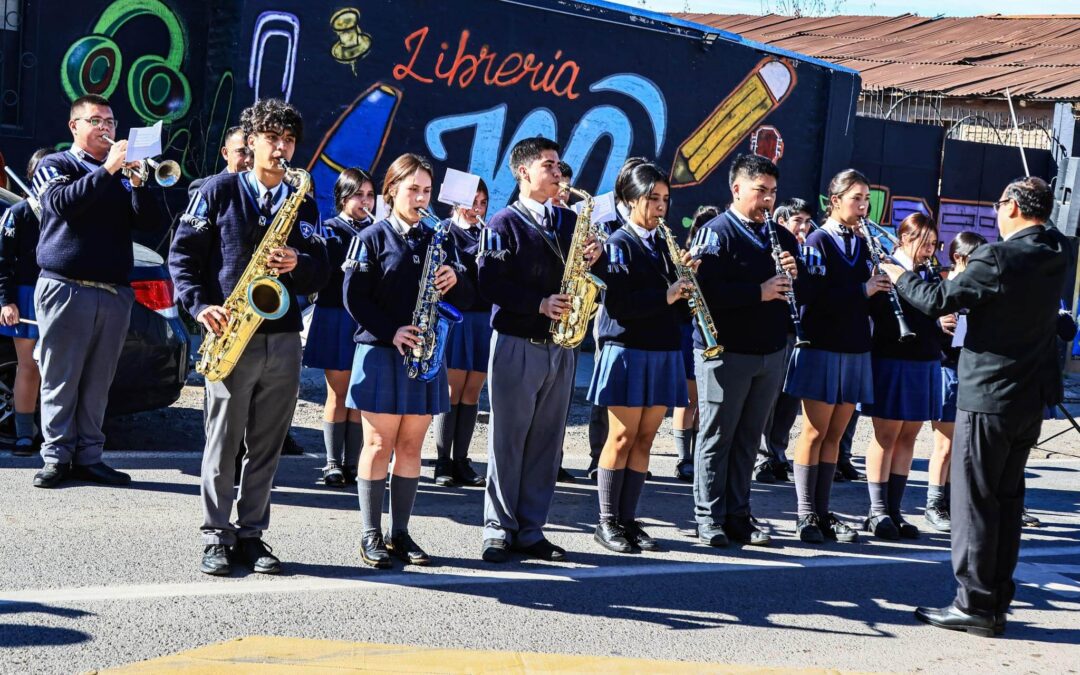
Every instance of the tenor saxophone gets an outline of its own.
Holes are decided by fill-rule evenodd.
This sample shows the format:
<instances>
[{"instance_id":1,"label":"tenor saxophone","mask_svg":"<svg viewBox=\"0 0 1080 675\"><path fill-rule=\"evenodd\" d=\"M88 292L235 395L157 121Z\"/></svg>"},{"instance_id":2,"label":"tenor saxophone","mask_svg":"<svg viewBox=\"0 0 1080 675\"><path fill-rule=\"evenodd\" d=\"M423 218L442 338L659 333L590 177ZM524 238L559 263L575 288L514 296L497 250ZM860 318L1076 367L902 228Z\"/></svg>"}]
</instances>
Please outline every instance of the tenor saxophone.
<instances>
[{"instance_id":1,"label":"tenor saxophone","mask_svg":"<svg viewBox=\"0 0 1080 675\"><path fill-rule=\"evenodd\" d=\"M694 271L682 262L682 254L676 242L673 234L663 218L660 218L658 228L667 244L670 258L677 271L678 279L691 285L691 291L687 300L694 321L702 333L704 346L703 355L704 360L711 360L719 357L724 351L724 347L718 343L717 330L714 322L703 296Z\"/></svg>"},{"instance_id":2,"label":"tenor saxophone","mask_svg":"<svg viewBox=\"0 0 1080 675\"><path fill-rule=\"evenodd\" d=\"M570 308L561 318L552 321L550 331L554 343L565 348L574 349L583 342L589 331L589 323L599 308L599 293L606 289L606 284L598 277L590 272L584 257L586 241L590 235L597 235L591 220L594 199L587 193L563 183L559 186L584 199L575 226L572 242L566 256L566 263L559 293L570 296Z\"/></svg>"},{"instance_id":3,"label":"tenor saxophone","mask_svg":"<svg viewBox=\"0 0 1080 675\"><path fill-rule=\"evenodd\" d=\"M451 325L462 322L462 314L450 304L441 301L441 294L435 284L436 273L447 257L444 247L444 242L449 230L449 221L443 224L425 209L420 209L421 221L415 226L422 227L426 221L435 231L428 246L420 280L420 287L412 318L413 324L420 329L418 346L405 352L404 361L408 377L424 382L434 381L440 370Z\"/></svg>"},{"instance_id":4,"label":"tenor saxophone","mask_svg":"<svg viewBox=\"0 0 1080 675\"><path fill-rule=\"evenodd\" d=\"M289 235L299 215L299 210L305 196L311 190L311 177L306 171L290 167L283 158L280 163L286 172L284 181L295 188L278 211L233 290L223 304L229 320L221 334L208 333L199 350L200 358L195 370L203 375L207 381L214 382L225 379L237 364L250 340L264 320L273 320L284 316L290 305L289 292L278 278L278 271L268 266L271 251L285 246Z\"/></svg>"}]
</instances>

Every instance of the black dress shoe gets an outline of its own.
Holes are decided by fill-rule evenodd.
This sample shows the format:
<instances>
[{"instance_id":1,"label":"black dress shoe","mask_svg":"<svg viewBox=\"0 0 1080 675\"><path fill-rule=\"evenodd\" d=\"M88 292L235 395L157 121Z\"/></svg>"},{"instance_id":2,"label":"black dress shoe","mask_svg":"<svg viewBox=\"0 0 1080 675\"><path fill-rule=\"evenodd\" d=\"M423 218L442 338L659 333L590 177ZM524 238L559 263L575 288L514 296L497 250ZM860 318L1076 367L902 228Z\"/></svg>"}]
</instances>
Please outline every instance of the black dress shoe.
<instances>
[{"instance_id":1,"label":"black dress shoe","mask_svg":"<svg viewBox=\"0 0 1080 675\"><path fill-rule=\"evenodd\" d=\"M88 465L72 465L71 476L74 479L108 485L117 486L128 485L131 481L130 475L113 469L102 462Z\"/></svg>"},{"instance_id":2,"label":"black dress shoe","mask_svg":"<svg viewBox=\"0 0 1080 675\"><path fill-rule=\"evenodd\" d=\"M586 471L586 478L591 481L597 481L598 466L599 458L591 458L590 463Z\"/></svg>"},{"instance_id":3,"label":"black dress shoe","mask_svg":"<svg viewBox=\"0 0 1080 675\"><path fill-rule=\"evenodd\" d=\"M812 513L799 517L796 522L796 533L802 542L807 543L819 544L824 542L825 538L821 526L820 521L816 513Z\"/></svg>"},{"instance_id":4,"label":"black dress shoe","mask_svg":"<svg viewBox=\"0 0 1080 675\"><path fill-rule=\"evenodd\" d=\"M639 521L629 521L620 523L624 531L627 539L633 547L646 551L657 551L661 550L659 543L644 530Z\"/></svg>"},{"instance_id":5,"label":"black dress shoe","mask_svg":"<svg viewBox=\"0 0 1080 675\"><path fill-rule=\"evenodd\" d=\"M891 514L891 517L898 530L900 538L905 539L919 539L920 533L917 527L903 519L902 515L898 514Z\"/></svg>"},{"instance_id":6,"label":"black dress shoe","mask_svg":"<svg viewBox=\"0 0 1080 675\"><path fill-rule=\"evenodd\" d=\"M278 574L283 570L280 560L272 554L272 549L259 538L244 538L239 540L233 550L238 559L255 572L262 574Z\"/></svg>"},{"instance_id":7,"label":"black dress shoe","mask_svg":"<svg viewBox=\"0 0 1080 675\"><path fill-rule=\"evenodd\" d=\"M848 480L844 474L838 469L834 473L834 482L840 483L845 482Z\"/></svg>"},{"instance_id":8,"label":"black dress shoe","mask_svg":"<svg viewBox=\"0 0 1080 675\"><path fill-rule=\"evenodd\" d=\"M858 532L836 517L834 513L829 513L827 518L823 520L819 518L820 528L824 537L828 540L843 543L852 543L858 540Z\"/></svg>"},{"instance_id":9,"label":"black dress shoe","mask_svg":"<svg viewBox=\"0 0 1080 675\"><path fill-rule=\"evenodd\" d=\"M322 469L323 482L326 486L335 487L343 487L345 484L345 477L343 471L336 464L332 463Z\"/></svg>"},{"instance_id":10,"label":"black dress shoe","mask_svg":"<svg viewBox=\"0 0 1080 675\"><path fill-rule=\"evenodd\" d=\"M863 525L864 530L882 539L893 541L900 539L900 533L896 525L892 520L890 516L886 514L878 515L871 514L864 520Z\"/></svg>"},{"instance_id":11,"label":"black dress shoe","mask_svg":"<svg viewBox=\"0 0 1080 675\"><path fill-rule=\"evenodd\" d=\"M304 448L295 441L290 431L286 436L282 444L281 455L298 456L304 454Z\"/></svg>"},{"instance_id":12,"label":"black dress shoe","mask_svg":"<svg viewBox=\"0 0 1080 675\"><path fill-rule=\"evenodd\" d=\"M928 505L924 512L924 519L932 528L941 532L951 532L951 517L948 509L943 506L936 504Z\"/></svg>"},{"instance_id":13,"label":"black dress shoe","mask_svg":"<svg viewBox=\"0 0 1080 675\"><path fill-rule=\"evenodd\" d=\"M1022 526L1025 527L1036 528L1041 527L1041 521L1037 518L1029 514L1025 506L1022 512Z\"/></svg>"},{"instance_id":14,"label":"black dress shoe","mask_svg":"<svg viewBox=\"0 0 1080 675\"><path fill-rule=\"evenodd\" d=\"M775 483L776 479L772 469L772 465L768 461L755 466L754 480L762 483L771 484Z\"/></svg>"},{"instance_id":15,"label":"black dress shoe","mask_svg":"<svg viewBox=\"0 0 1080 675\"><path fill-rule=\"evenodd\" d=\"M362 561L368 565L380 569L391 568L391 563L390 556L381 534L376 532L363 536L360 551Z\"/></svg>"},{"instance_id":16,"label":"black dress shoe","mask_svg":"<svg viewBox=\"0 0 1080 675\"><path fill-rule=\"evenodd\" d=\"M512 550L533 558L550 561L563 561L566 557L566 551L560 547L553 544L546 539L542 539L535 543L527 546L511 546Z\"/></svg>"},{"instance_id":17,"label":"black dress shoe","mask_svg":"<svg viewBox=\"0 0 1080 675\"><path fill-rule=\"evenodd\" d=\"M420 566L430 565L431 561L430 557L424 550L419 547L407 532L401 532L391 535L387 534L386 541L386 547L390 553L401 559L405 563Z\"/></svg>"},{"instance_id":18,"label":"black dress shoe","mask_svg":"<svg viewBox=\"0 0 1080 675\"><path fill-rule=\"evenodd\" d=\"M34 475L33 486L41 488L54 488L69 477L70 473L70 464L48 463Z\"/></svg>"},{"instance_id":19,"label":"black dress shoe","mask_svg":"<svg viewBox=\"0 0 1080 675\"><path fill-rule=\"evenodd\" d=\"M509 557L509 548L505 540L497 538L484 539L482 550L482 559L487 562L496 563L502 563L507 561Z\"/></svg>"},{"instance_id":20,"label":"black dress shoe","mask_svg":"<svg viewBox=\"0 0 1080 675\"><path fill-rule=\"evenodd\" d=\"M436 459L434 473L434 482L436 486L445 487L452 487L456 486L453 476L453 464L451 459Z\"/></svg>"},{"instance_id":21,"label":"black dress shoe","mask_svg":"<svg viewBox=\"0 0 1080 675\"><path fill-rule=\"evenodd\" d=\"M593 537L596 542L605 548L612 551L620 553L628 553L632 552L632 546L627 538L625 533L620 525L613 519L603 519L595 528Z\"/></svg>"},{"instance_id":22,"label":"black dress shoe","mask_svg":"<svg viewBox=\"0 0 1080 675\"><path fill-rule=\"evenodd\" d=\"M486 485L486 479L475 471L471 465L471 460L466 458L453 461L453 477L456 482L462 485L473 487L482 487Z\"/></svg>"},{"instance_id":23,"label":"black dress shoe","mask_svg":"<svg viewBox=\"0 0 1080 675\"><path fill-rule=\"evenodd\" d=\"M836 470L843 475L846 480L853 481L858 481L865 480L865 475L860 472L850 461L842 461L837 464Z\"/></svg>"},{"instance_id":24,"label":"black dress shoe","mask_svg":"<svg viewBox=\"0 0 1080 675\"><path fill-rule=\"evenodd\" d=\"M723 528L729 540L740 544L752 546L766 546L770 544L771 540L770 536L756 527L750 518L729 518Z\"/></svg>"},{"instance_id":25,"label":"black dress shoe","mask_svg":"<svg viewBox=\"0 0 1080 675\"><path fill-rule=\"evenodd\" d=\"M679 462L676 466L674 474L674 477L683 482L693 482L694 476L694 468L692 462Z\"/></svg>"},{"instance_id":26,"label":"black dress shoe","mask_svg":"<svg viewBox=\"0 0 1080 675\"><path fill-rule=\"evenodd\" d=\"M983 637L991 637L995 635L995 617L969 614L952 605L941 608L934 608L918 607L914 614L918 621L949 630L962 631Z\"/></svg>"},{"instance_id":27,"label":"black dress shoe","mask_svg":"<svg viewBox=\"0 0 1080 675\"><path fill-rule=\"evenodd\" d=\"M205 574L217 576L228 576L231 572L231 566L227 546L220 545L205 545L200 567L200 571Z\"/></svg>"},{"instance_id":28,"label":"black dress shoe","mask_svg":"<svg viewBox=\"0 0 1080 675\"><path fill-rule=\"evenodd\" d=\"M729 543L727 535L722 527L711 525L698 525L697 530L697 537L701 543L705 544L712 547L726 547Z\"/></svg>"},{"instance_id":29,"label":"black dress shoe","mask_svg":"<svg viewBox=\"0 0 1080 675\"><path fill-rule=\"evenodd\" d=\"M576 484L577 481L576 478L565 469L561 467L558 469L557 482L571 484Z\"/></svg>"},{"instance_id":30,"label":"black dress shoe","mask_svg":"<svg viewBox=\"0 0 1080 675\"><path fill-rule=\"evenodd\" d=\"M1007 613L996 613L994 621L994 635L1001 635L1006 632L1007 622Z\"/></svg>"},{"instance_id":31,"label":"black dress shoe","mask_svg":"<svg viewBox=\"0 0 1080 675\"><path fill-rule=\"evenodd\" d=\"M774 461L772 464L772 473L777 482L787 482L790 480L789 475L788 462L778 462Z\"/></svg>"}]
</instances>

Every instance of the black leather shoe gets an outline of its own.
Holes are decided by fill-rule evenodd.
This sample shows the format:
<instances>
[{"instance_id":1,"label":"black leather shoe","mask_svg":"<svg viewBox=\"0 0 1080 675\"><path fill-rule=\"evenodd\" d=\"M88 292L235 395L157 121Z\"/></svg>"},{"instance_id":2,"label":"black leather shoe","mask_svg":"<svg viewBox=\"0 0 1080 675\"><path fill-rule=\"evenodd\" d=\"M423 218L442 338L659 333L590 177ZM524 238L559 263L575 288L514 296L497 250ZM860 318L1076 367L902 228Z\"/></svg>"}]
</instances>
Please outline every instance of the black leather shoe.
<instances>
[{"instance_id":1,"label":"black leather shoe","mask_svg":"<svg viewBox=\"0 0 1080 675\"><path fill-rule=\"evenodd\" d=\"M483 540L482 555L482 559L487 562L496 563L502 563L507 561L509 557L509 548L505 540L496 538L492 538Z\"/></svg>"},{"instance_id":2,"label":"black leather shoe","mask_svg":"<svg viewBox=\"0 0 1080 675\"><path fill-rule=\"evenodd\" d=\"M893 541L900 539L900 532L889 515L870 515L864 521L863 526L864 530L882 539Z\"/></svg>"},{"instance_id":3,"label":"black leather shoe","mask_svg":"<svg viewBox=\"0 0 1080 675\"><path fill-rule=\"evenodd\" d=\"M789 475L789 471L787 462L778 462L774 461L772 464L772 473L777 482L787 482L790 480Z\"/></svg>"},{"instance_id":4,"label":"black leather shoe","mask_svg":"<svg viewBox=\"0 0 1080 675\"><path fill-rule=\"evenodd\" d=\"M824 537L828 540L843 543L852 543L858 540L858 532L836 517L835 514L829 513L827 518L822 521L819 517L819 526Z\"/></svg>"},{"instance_id":5,"label":"black leather shoe","mask_svg":"<svg viewBox=\"0 0 1080 675\"><path fill-rule=\"evenodd\" d=\"M621 526L613 519L606 519L601 521L595 528L593 537L596 542L605 548L612 551L620 553L628 553L632 552L632 547Z\"/></svg>"},{"instance_id":6,"label":"black leather shoe","mask_svg":"<svg viewBox=\"0 0 1080 675\"><path fill-rule=\"evenodd\" d=\"M598 458L591 458L590 463L586 471L586 478L591 481L597 481L598 465Z\"/></svg>"},{"instance_id":7,"label":"black leather shoe","mask_svg":"<svg viewBox=\"0 0 1080 675\"><path fill-rule=\"evenodd\" d=\"M70 464L48 463L35 474L33 481L34 487L45 488L54 488L69 477L70 473Z\"/></svg>"},{"instance_id":8,"label":"black leather shoe","mask_svg":"<svg viewBox=\"0 0 1080 675\"><path fill-rule=\"evenodd\" d=\"M729 540L743 545L758 546L766 546L770 544L771 540L770 536L756 527L750 518L733 518L729 517L723 528Z\"/></svg>"},{"instance_id":9,"label":"black leather shoe","mask_svg":"<svg viewBox=\"0 0 1080 675\"><path fill-rule=\"evenodd\" d=\"M991 637L995 635L995 617L969 614L960 610L953 605L940 608L917 607L914 614L918 621L949 630L964 631L982 637Z\"/></svg>"},{"instance_id":10,"label":"black leather shoe","mask_svg":"<svg viewBox=\"0 0 1080 675\"><path fill-rule=\"evenodd\" d=\"M620 524L630 544L634 547L644 551L657 551L661 550L659 543L644 530L639 521L627 521Z\"/></svg>"},{"instance_id":11,"label":"black leather shoe","mask_svg":"<svg viewBox=\"0 0 1080 675\"><path fill-rule=\"evenodd\" d=\"M357 482L357 467L346 465L342 469L342 471L346 485L355 485Z\"/></svg>"},{"instance_id":12,"label":"black leather shoe","mask_svg":"<svg viewBox=\"0 0 1080 675\"><path fill-rule=\"evenodd\" d=\"M283 570L280 560L272 554L272 549L259 538L244 538L239 540L234 549L234 553L240 561L257 573L264 574L278 574Z\"/></svg>"},{"instance_id":13,"label":"black leather shoe","mask_svg":"<svg viewBox=\"0 0 1080 675\"><path fill-rule=\"evenodd\" d=\"M994 635L1001 635L1006 632L1007 622L1007 613L995 613L994 628Z\"/></svg>"},{"instance_id":14,"label":"black leather shoe","mask_svg":"<svg viewBox=\"0 0 1080 675\"><path fill-rule=\"evenodd\" d=\"M561 467L558 469L557 482L571 484L576 484L577 481L576 478L565 469Z\"/></svg>"},{"instance_id":15,"label":"black leather shoe","mask_svg":"<svg viewBox=\"0 0 1080 675\"><path fill-rule=\"evenodd\" d=\"M360 551L362 561L368 565L380 569L386 569L391 567L391 563L390 556L381 534L377 532L363 536Z\"/></svg>"},{"instance_id":16,"label":"black leather shoe","mask_svg":"<svg viewBox=\"0 0 1080 675\"><path fill-rule=\"evenodd\" d=\"M335 487L343 487L345 484L345 477L343 471L336 464L332 463L322 469L323 482L326 486Z\"/></svg>"},{"instance_id":17,"label":"black leather shoe","mask_svg":"<svg viewBox=\"0 0 1080 675\"><path fill-rule=\"evenodd\" d=\"M1025 506L1022 513L1022 526L1025 527L1036 528L1041 527L1041 521L1037 518L1029 514Z\"/></svg>"},{"instance_id":18,"label":"black leather shoe","mask_svg":"<svg viewBox=\"0 0 1080 675\"><path fill-rule=\"evenodd\" d=\"M205 574L217 576L228 576L231 572L231 567L228 549L225 545L205 545L200 567L200 571Z\"/></svg>"},{"instance_id":19,"label":"black leather shoe","mask_svg":"<svg viewBox=\"0 0 1080 675\"><path fill-rule=\"evenodd\" d=\"M295 441L290 431L286 436L282 445L281 455L298 456L304 454L304 448Z\"/></svg>"},{"instance_id":20,"label":"black leather shoe","mask_svg":"<svg viewBox=\"0 0 1080 675\"><path fill-rule=\"evenodd\" d=\"M692 462L679 462L675 468L674 477L683 482L693 482L694 476L694 468Z\"/></svg>"},{"instance_id":21,"label":"black leather shoe","mask_svg":"<svg viewBox=\"0 0 1080 675\"><path fill-rule=\"evenodd\" d=\"M454 460L453 465L453 477L456 482L462 485L473 487L482 487L486 485L485 477L478 475L471 465L471 460L464 458L459 460Z\"/></svg>"},{"instance_id":22,"label":"black leather shoe","mask_svg":"<svg viewBox=\"0 0 1080 675\"><path fill-rule=\"evenodd\" d=\"M117 486L128 485L131 481L130 475L113 469L102 462L89 465L72 465L71 478L91 482L108 485Z\"/></svg>"},{"instance_id":23,"label":"black leather shoe","mask_svg":"<svg viewBox=\"0 0 1080 675\"><path fill-rule=\"evenodd\" d=\"M755 465L754 480L762 483L771 484L775 483L776 479L770 462L765 462Z\"/></svg>"},{"instance_id":24,"label":"black leather shoe","mask_svg":"<svg viewBox=\"0 0 1080 675\"><path fill-rule=\"evenodd\" d=\"M550 561L562 561L566 559L566 554L565 550L545 539L541 540L533 544L526 546L511 546L512 550L534 558Z\"/></svg>"},{"instance_id":25,"label":"black leather shoe","mask_svg":"<svg viewBox=\"0 0 1080 675\"><path fill-rule=\"evenodd\" d=\"M891 517L897 528L900 538L905 539L919 539L920 533L917 527L903 519L902 515L898 514L892 514Z\"/></svg>"},{"instance_id":26,"label":"black leather shoe","mask_svg":"<svg viewBox=\"0 0 1080 675\"><path fill-rule=\"evenodd\" d=\"M858 471L854 465L849 461L842 461L837 464L836 468L837 472L843 475L844 479L851 481L858 481L865 480L865 475Z\"/></svg>"},{"instance_id":27,"label":"black leather shoe","mask_svg":"<svg viewBox=\"0 0 1080 675\"><path fill-rule=\"evenodd\" d=\"M802 542L807 543L819 544L824 542L824 535L820 525L820 521L816 513L812 513L807 515L799 517L796 523L796 533Z\"/></svg>"},{"instance_id":28,"label":"black leather shoe","mask_svg":"<svg viewBox=\"0 0 1080 675\"><path fill-rule=\"evenodd\" d=\"M940 505L935 504L927 506L924 512L924 518L929 526L941 532L951 532L951 517L948 509Z\"/></svg>"},{"instance_id":29,"label":"black leather shoe","mask_svg":"<svg viewBox=\"0 0 1080 675\"><path fill-rule=\"evenodd\" d=\"M711 525L698 525L697 530L697 538L702 543L712 547L726 547L729 543L727 535L722 527Z\"/></svg>"},{"instance_id":30,"label":"black leather shoe","mask_svg":"<svg viewBox=\"0 0 1080 675\"><path fill-rule=\"evenodd\" d=\"M452 487L456 486L453 476L453 464L451 459L437 459L435 463L434 476L434 482L436 486L445 487Z\"/></svg>"},{"instance_id":31,"label":"black leather shoe","mask_svg":"<svg viewBox=\"0 0 1080 675\"><path fill-rule=\"evenodd\" d=\"M397 557L407 564L422 566L430 565L431 561L430 557L424 550L419 547L407 532L400 532L396 534L386 536L386 547L389 552Z\"/></svg>"}]
</instances>

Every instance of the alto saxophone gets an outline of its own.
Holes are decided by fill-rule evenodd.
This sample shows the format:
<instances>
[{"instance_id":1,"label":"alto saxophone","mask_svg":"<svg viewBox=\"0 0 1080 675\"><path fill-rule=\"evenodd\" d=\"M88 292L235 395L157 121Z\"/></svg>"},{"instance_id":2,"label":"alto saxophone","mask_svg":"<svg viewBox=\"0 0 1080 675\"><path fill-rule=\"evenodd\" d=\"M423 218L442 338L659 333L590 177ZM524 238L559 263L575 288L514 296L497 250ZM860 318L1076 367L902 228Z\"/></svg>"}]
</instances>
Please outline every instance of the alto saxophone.
<instances>
[{"instance_id":1,"label":"alto saxophone","mask_svg":"<svg viewBox=\"0 0 1080 675\"><path fill-rule=\"evenodd\" d=\"M462 314L450 304L441 301L441 294L435 284L436 273L447 257L443 245L449 230L449 221L444 225L427 210L419 209L422 221L416 225L421 228L426 220L435 231L428 246L420 280L420 288L412 319L414 325L419 328L420 345L405 352L404 361L408 377L424 382L434 381L440 370L451 325L462 322Z\"/></svg>"},{"instance_id":2,"label":"alto saxophone","mask_svg":"<svg viewBox=\"0 0 1080 675\"><path fill-rule=\"evenodd\" d=\"M295 188L278 211L238 282L223 304L229 320L221 334L208 333L199 350L200 358L195 370L203 375L207 381L214 382L225 379L237 364L250 340L265 319L273 320L284 316L290 305L289 292L278 278L278 271L268 266L271 251L285 246L289 235L299 215L299 210L305 196L311 189L311 177L306 171L290 167L283 158L280 165L286 170L284 181Z\"/></svg>"},{"instance_id":3,"label":"alto saxophone","mask_svg":"<svg viewBox=\"0 0 1080 675\"><path fill-rule=\"evenodd\" d=\"M711 360L719 357L724 351L724 347L718 343L717 330L714 322L703 296L694 271L682 262L682 254L676 242L673 234L663 218L660 218L658 228L667 244L670 258L676 269L679 280L691 285L691 293L687 300L694 321L701 332L705 346L702 357L706 360Z\"/></svg>"},{"instance_id":4,"label":"alto saxophone","mask_svg":"<svg viewBox=\"0 0 1080 675\"><path fill-rule=\"evenodd\" d=\"M590 235L597 235L591 220L593 205L593 196L561 182L560 187L585 200L576 221L572 242L566 256L566 265L560 288L560 293L570 296L570 309L561 318L552 321L550 331L554 343L565 348L575 348L583 342L589 331L589 323L599 308L598 296L606 288L606 284L598 277L590 272L584 258L585 242Z\"/></svg>"}]
</instances>

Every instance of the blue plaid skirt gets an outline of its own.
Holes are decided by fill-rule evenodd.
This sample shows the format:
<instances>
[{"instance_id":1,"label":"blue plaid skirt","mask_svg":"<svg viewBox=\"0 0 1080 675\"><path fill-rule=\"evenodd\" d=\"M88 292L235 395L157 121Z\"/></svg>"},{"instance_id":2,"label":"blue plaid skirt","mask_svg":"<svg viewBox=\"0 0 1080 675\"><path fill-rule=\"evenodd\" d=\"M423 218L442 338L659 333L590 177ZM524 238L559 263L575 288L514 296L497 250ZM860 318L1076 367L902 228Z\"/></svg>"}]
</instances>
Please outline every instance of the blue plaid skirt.
<instances>
[{"instance_id":1,"label":"blue plaid skirt","mask_svg":"<svg viewBox=\"0 0 1080 675\"><path fill-rule=\"evenodd\" d=\"M468 371L487 372L492 331L490 324L490 311L463 311L463 319L461 323L452 326L447 343L445 359L447 368Z\"/></svg>"},{"instance_id":2,"label":"blue plaid skirt","mask_svg":"<svg viewBox=\"0 0 1080 675\"><path fill-rule=\"evenodd\" d=\"M21 319L36 320L36 313L34 305L34 296L35 286L19 285L17 291L17 305ZM38 326L19 322L13 326L0 326L0 335L37 340L39 336Z\"/></svg>"},{"instance_id":3,"label":"blue plaid skirt","mask_svg":"<svg viewBox=\"0 0 1080 675\"><path fill-rule=\"evenodd\" d=\"M312 368L346 371L351 369L356 345L354 338L358 325L344 308L324 307L315 305L303 357L303 365Z\"/></svg>"},{"instance_id":4,"label":"blue plaid skirt","mask_svg":"<svg viewBox=\"0 0 1080 675\"><path fill-rule=\"evenodd\" d=\"M823 402L828 404L849 403L873 403L874 393L871 357L869 352L854 354L833 352L809 348L795 348L789 364L784 389L785 393L797 398Z\"/></svg>"},{"instance_id":5,"label":"blue plaid skirt","mask_svg":"<svg viewBox=\"0 0 1080 675\"><path fill-rule=\"evenodd\" d=\"M861 411L863 415L882 419L919 422L940 419L942 412L942 377L940 361L918 361L872 357L872 365L874 394L873 403L863 405Z\"/></svg>"},{"instance_id":6,"label":"blue plaid skirt","mask_svg":"<svg viewBox=\"0 0 1080 675\"><path fill-rule=\"evenodd\" d=\"M607 406L646 407L653 406L684 407L688 405L688 392L685 375L685 366L681 351L650 351L626 348L618 345L605 344L595 365L587 398L595 405Z\"/></svg>"},{"instance_id":7,"label":"blue plaid skirt","mask_svg":"<svg viewBox=\"0 0 1080 675\"><path fill-rule=\"evenodd\" d=\"M449 392L445 366L441 367L439 375L429 383L411 379L407 375L403 360L396 348L357 344L355 350L346 407L367 412L402 415L442 414L450 411Z\"/></svg>"}]
</instances>

